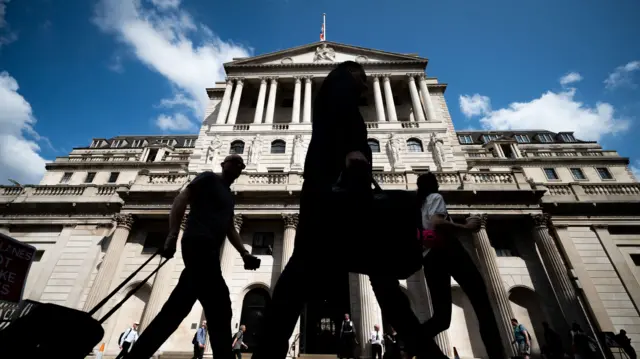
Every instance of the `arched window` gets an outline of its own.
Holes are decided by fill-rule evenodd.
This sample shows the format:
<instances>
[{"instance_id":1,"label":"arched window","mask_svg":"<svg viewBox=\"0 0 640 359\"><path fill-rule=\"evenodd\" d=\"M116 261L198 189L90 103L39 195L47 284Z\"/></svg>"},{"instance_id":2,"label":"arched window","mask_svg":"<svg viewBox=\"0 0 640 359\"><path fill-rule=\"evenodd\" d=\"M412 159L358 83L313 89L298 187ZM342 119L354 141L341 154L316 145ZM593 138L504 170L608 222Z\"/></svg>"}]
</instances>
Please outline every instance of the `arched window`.
<instances>
[{"instance_id":1,"label":"arched window","mask_svg":"<svg viewBox=\"0 0 640 359\"><path fill-rule=\"evenodd\" d=\"M230 154L243 154L245 145L243 141L239 140L238 140L231 142L230 150Z\"/></svg>"},{"instance_id":2,"label":"arched window","mask_svg":"<svg viewBox=\"0 0 640 359\"><path fill-rule=\"evenodd\" d=\"M379 153L380 151L380 145L378 140L372 139L368 139L367 141L370 148L373 153Z\"/></svg>"},{"instance_id":3,"label":"arched window","mask_svg":"<svg viewBox=\"0 0 640 359\"><path fill-rule=\"evenodd\" d=\"M423 152L423 145L421 140L415 138L411 138L406 141L407 147L408 152Z\"/></svg>"},{"instance_id":4,"label":"arched window","mask_svg":"<svg viewBox=\"0 0 640 359\"><path fill-rule=\"evenodd\" d=\"M255 349L257 341L257 336L260 332L260 327L264 317L266 307L270 300L270 294L263 288L254 288L245 295L243 302L240 325L245 325L247 329L243 339L251 352Z\"/></svg>"},{"instance_id":5,"label":"arched window","mask_svg":"<svg viewBox=\"0 0 640 359\"><path fill-rule=\"evenodd\" d=\"M286 147L286 142L282 140L274 140L271 144L271 153L274 154L281 154L285 153Z\"/></svg>"}]
</instances>

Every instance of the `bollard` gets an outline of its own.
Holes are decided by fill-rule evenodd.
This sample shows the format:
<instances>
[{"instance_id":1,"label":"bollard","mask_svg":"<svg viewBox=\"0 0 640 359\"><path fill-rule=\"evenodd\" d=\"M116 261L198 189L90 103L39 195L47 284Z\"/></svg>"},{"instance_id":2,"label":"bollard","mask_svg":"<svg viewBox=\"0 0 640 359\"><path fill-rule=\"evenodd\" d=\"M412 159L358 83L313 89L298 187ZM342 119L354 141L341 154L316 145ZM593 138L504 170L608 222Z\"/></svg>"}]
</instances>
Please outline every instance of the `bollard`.
<instances>
[{"instance_id":1,"label":"bollard","mask_svg":"<svg viewBox=\"0 0 640 359\"><path fill-rule=\"evenodd\" d=\"M105 348L105 343L102 343L98 352L96 356L96 359L102 359L103 357L104 352Z\"/></svg>"}]
</instances>

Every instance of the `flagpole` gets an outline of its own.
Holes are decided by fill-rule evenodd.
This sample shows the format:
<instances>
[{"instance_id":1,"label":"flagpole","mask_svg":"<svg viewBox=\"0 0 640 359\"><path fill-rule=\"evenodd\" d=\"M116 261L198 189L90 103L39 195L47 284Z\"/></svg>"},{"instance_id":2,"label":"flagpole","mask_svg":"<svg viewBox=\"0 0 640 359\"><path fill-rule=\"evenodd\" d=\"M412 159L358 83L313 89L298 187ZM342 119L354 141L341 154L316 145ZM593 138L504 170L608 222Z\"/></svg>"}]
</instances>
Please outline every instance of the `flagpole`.
<instances>
[{"instance_id":1,"label":"flagpole","mask_svg":"<svg viewBox=\"0 0 640 359\"><path fill-rule=\"evenodd\" d=\"M323 33L324 40L322 41L327 41L326 32L326 15L327 14L323 13L323 26L324 34Z\"/></svg>"}]
</instances>

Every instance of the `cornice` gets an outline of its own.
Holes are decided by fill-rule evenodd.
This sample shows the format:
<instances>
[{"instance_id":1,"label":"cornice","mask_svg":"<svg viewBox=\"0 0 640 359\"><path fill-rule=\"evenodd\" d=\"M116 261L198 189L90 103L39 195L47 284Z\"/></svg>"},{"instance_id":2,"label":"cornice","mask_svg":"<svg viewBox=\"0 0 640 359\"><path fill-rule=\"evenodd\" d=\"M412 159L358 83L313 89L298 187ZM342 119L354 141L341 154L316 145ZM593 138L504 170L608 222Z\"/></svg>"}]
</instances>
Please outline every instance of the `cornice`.
<instances>
[{"instance_id":1,"label":"cornice","mask_svg":"<svg viewBox=\"0 0 640 359\"><path fill-rule=\"evenodd\" d=\"M260 69L271 68L335 68L340 62L322 62L320 63L302 63L280 64L231 64L225 65L225 68L232 69L241 69L256 68ZM385 61L365 62L361 63L365 69L370 68L376 68L385 66L402 65L426 65L428 61L426 60L404 60L400 61Z\"/></svg>"},{"instance_id":2,"label":"cornice","mask_svg":"<svg viewBox=\"0 0 640 359\"><path fill-rule=\"evenodd\" d=\"M532 165L541 164L550 164L571 166L577 163L591 163L595 164L620 163L626 165L630 163L629 157L614 157L594 156L590 157L580 156L567 156L565 157L524 157L515 159L509 158L481 157L466 157L466 162L470 165L478 164L483 166L490 165L502 166L509 165L515 165L526 166L528 164ZM470 153L465 151L465 154Z\"/></svg>"},{"instance_id":3,"label":"cornice","mask_svg":"<svg viewBox=\"0 0 640 359\"><path fill-rule=\"evenodd\" d=\"M88 169L98 169L125 168L139 168L143 169L147 168L156 169L162 168L175 169L180 169L182 165L189 165L189 160L184 161L158 162L142 162L138 161L124 162L95 162L91 161L83 162L50 162L45 165L45 170Z\"/></svg>"}]
</instances>

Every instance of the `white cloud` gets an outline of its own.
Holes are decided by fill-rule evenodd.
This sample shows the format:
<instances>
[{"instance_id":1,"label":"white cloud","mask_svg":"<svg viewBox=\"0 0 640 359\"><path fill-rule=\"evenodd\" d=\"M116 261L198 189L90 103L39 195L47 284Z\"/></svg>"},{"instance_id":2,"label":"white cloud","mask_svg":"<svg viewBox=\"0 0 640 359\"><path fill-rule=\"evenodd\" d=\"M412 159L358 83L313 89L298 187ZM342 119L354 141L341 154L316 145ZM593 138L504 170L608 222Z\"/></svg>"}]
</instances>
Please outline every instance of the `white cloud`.
<instances>
[{"instance_id":1,"label":"white cloud","mask_svg":"<svg viewBox=\"0 0 640 359\"><path fill-rule=\"evenodd\" d=\"M640 160L635 160L632 165L628 166L631 171L636 180L636 181L640 181Z\"/></svg>"},{"instance_id":2,"label":"white cloud","mask_svg":"<svg viewBox=\"0 0 640 359\"><path fill-rule=\"evenodd\" d=\"M192 122L184 115L180 113L177 113L172 116L163 114L158 117L155 122L158 127L164 131L179 131L183 132L190 131L197 131L197 126Z\"/></svg>"},{"instance_id":3,"label":"white cloud","mask_svg":"<svg viewBox=\"0 0 640 359\"><path fill-rule=\"evenodd\" d=\"M491 105L489 97L485 96L482 96L478 94L475 94L471 96L465 95L460 95L459 100L460 108L463 114L467 117L471 117L481 115L491 111Z\"/></svg>"},{"instance_id":4,"label":"white cloud","mask_svg":"<svg viewBox=\"0 0 640 359\"><path fill-rule=\"evenodd\" d=\"M151 0L152 4L156 6L161 9L165 9L178 8L181 2L181 0Z\"/></svg>"},{"instance_id":5,"label":"white cloud","mask_svg":"<svg viewBox=\"0 0 640 359\"><path fill-rule=\"evenodd\" d=\"M223 41L204 25L195 23L190 15L179 8L180 1L162 0L151 0L151 6L143 6L140 1L122 0L100 0L96 9L95 23L105 32L116 35L118 39L131 48L136 57L151 69L161 74L177 88L184 101L176 102L172 99L164 100L162 106L177 105L183 106L187 103L196 103L196 113L201 121L208 100L205 88L213 86L215 82L225 78L223 64L237 57L248 57L253 50L231 42ZM173 117L167 114L167 118Z\"/></svg>"},{"instance_id":6,"label":"white cloud","mask_svg":"<svg viewBox=\"0 0 640 359\"><path fill-rule=\"evenodd\" d=\"M7 183L9 178L24 184L38 183L45 171L45 160L39 154L40 148L35 141L46 140L38 135L34 128L36 120L32 113L31 105L18 92L19 87L17 81L6 72L0 72L0 79L0 126L0 183ZM33 141L26 136L33 137Z\"/></svg>"},{"instance_id":7,"label":"white cloud","mask_svg":"<svg viewBox=\"0 0 640 359\"><path fill-rule=\"evenodd\" d=\"M583 79L581 75L579 73L575 72L571 72L561 77L559 81L562 86L565 86L569 84L578 82L582 80Z\"/></svg>"},{"instance_id":8,"label":"white cloud","mask_svg":"<svg viewBox=\"0 0 640 359\"><path fill-rule=\"evenodd\" d=\"M625 65L619 66L611 73L604 82L606 88L611 89L618 87L625 86L636 87L632 80L632 75L634 71L640 70L640 61L631 61Z\"/></svg>"},{"instance_id":9,"label":"white cloud","mask_svg":"<svg viewBox=\"0 0 640 359\"><path fill-rule=\"evenodd\" d=\"M573 131L576 137L583 140L599 140L602 136L615 134L627 130L630 124L628 120L615 116L615 109L610 103L598 102L594 107L575 100L576 91L573 87L559 92L548 91L539 97L528 102L513 102L503 109L491 110L489 97L476 94L470 97L465 95L460 97L460 107L464 114L470 117L470 113L484 116L478 121L485 129L504 130L515 130L536 129L549 130L554 132L567 131Z\"/></svg>"},{"instance_id":10,"label":"white cloud","mask_svg":"<svg viewBox=\"0 0 640 359\"><path fill-rule=\"evenodd\" d=\"M119 55L114 55L108 65L109 70L110 70L117 73L122 73L124 72L124 68L122 62L122 57Z\"/></svg>"},{"instance_id":11,"label":"white cloud","mask_svg":"<svg viewBox=\"0 0 640 359\"><path fill-rule=\"evenodd\" d=\"M9 25L6 21L6 11L7 5L11 0L0 0L0 49L4 45L8 44L16 40L18 35L10 30Z\"/></svg>"}]
</instances>

